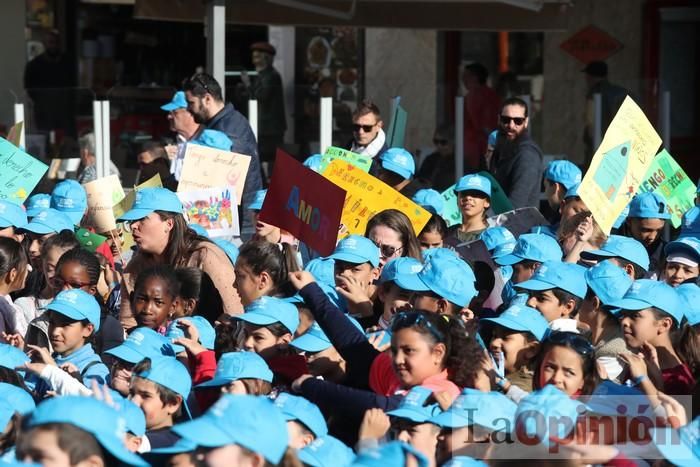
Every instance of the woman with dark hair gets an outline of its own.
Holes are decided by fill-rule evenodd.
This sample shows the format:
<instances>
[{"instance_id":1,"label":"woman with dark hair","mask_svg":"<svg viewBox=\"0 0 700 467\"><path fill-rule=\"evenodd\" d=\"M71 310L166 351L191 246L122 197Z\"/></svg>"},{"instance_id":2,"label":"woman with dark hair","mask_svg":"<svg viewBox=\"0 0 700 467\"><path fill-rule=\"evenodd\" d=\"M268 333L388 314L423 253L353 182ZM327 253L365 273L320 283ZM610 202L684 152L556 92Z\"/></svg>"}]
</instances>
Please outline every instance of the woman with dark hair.
<instances>
[{"instance_id":1,"label":"woman with dark hair","mask_svg":"<svg viewBox=\"0 0 700 467\"><path fill-rule=\"evenodd\" d=\"M375 214L369 221L366 228L365 236L374 242L380 250L380 268L389 260L400 257L412 257L422 262L421 250L413 227L408 217L400 211L395 209L388 209Z\"/></svg>"},{"instance_id":2,"label":"woman with dark hair","mask_svg":"<svg viewBox=\"0 0 700 467\"><path fill-rule=\"evenodd\" d=\"M163 188L147 188L137 192L136 199L133 208L122 216L120 220L127 221L126 227L131 231L138 248L125 270L123 281L123 291L133 290L135 275L146 267L164 264L177 268L186 267L196 267L201 269L203 273L199 309L207 313L206 318L212 322L223 312L229 315L239 314L243 312L239 296L233 285L235 277L233 266L225 252L207 238L199 235L187 226L187 222L182 214L182 205L174 192ZM126 330L137 326L128 300L122 300L121 305L120 320Z\"/></svg>"}]
</instances>

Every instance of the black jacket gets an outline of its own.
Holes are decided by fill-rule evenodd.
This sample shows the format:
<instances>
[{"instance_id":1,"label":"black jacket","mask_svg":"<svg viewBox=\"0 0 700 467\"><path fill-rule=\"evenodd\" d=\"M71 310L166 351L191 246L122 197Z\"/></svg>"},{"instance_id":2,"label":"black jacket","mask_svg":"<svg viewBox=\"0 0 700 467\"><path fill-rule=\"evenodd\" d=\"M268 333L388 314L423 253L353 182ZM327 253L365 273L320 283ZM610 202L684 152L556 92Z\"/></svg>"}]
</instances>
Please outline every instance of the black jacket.
<instances>
[{"instance_id":1,"label":"black jacket","mask_svg":"<svg viewBox=\"0 0 700 467\"><path fill-rule=\"evenodd\" d=\"M531 206L538 208L543 168L543 156L541 150L528 134L524 133L516 140L511 142L499 134L494 153L494 175L513 205L514 209Z\"/></svg>"}]
</instances>

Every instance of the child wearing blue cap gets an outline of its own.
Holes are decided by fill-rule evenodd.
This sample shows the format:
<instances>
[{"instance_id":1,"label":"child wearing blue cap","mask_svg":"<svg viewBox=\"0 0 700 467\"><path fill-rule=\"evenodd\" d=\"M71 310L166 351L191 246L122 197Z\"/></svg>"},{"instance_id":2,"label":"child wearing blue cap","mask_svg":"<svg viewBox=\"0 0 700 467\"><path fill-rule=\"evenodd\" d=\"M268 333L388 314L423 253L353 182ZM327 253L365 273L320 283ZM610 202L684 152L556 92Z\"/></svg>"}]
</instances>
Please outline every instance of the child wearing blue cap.
<instances>
[{"instance_id":1,"label":"child wearing blue cap","mask_svg":"<svg viewBox=\"0 0 700 467\"><path fill-rule=\"evenodd\" d=\"M21 230L27 234L28 251L32 265L36 269L41 268L41 246L50 237L64 231L74 232L74 226L70 218L63 213L55 209L49 208L41 211L26 225Z\"/></svg>"},{"instance_id":2,"label":"child wearing blue cap","mask_svg":"<svg viewBox=\"0 0 700 467\"><path fill-rule=\"evenodd\" d=\"M405 308L410 302L412 292L401 287L397 282L397 278L418 273L423 267L421 262L413 258L406 257L393 259L385 265L380 276L379 283L377 290L377 296L379 300L383 305L383 312L377 323L378 327L384 330L390 328L392 317L400 310Z\"/></svg>"},{"instance_id":3,"label":"child wearing blue cap","mask_svg":"<svg viewBox=\"0 0 700 467\"><path fill-rule=\"evenodd\" d=\"M168 323L178 306L179 292L179 283L173 267L166 265L159 265L141 271L136 278L134 289L130 296L131 306L137 326L150 328L160 333L164 334Z\"/></svg>"},{"instance_id":4,"label":"child wearing blue cap","mask_svg":"<svg viewBox=\"0 0 700 467\"><path fill-rule=\"evenodd\" d=\"M263 240L251 240L240 247L238 257L235 264L236 275L234 284L241 299L241 303L246 306L263 296L288 296L293 295L295 291L289 283L288 276L289 272L298 271L299 267L295 253L291 245L287 243L281 243L281 249L278 244Z\"/></svg>"},{"instance_id":5,"label":"child wearing blue cap","mask_svg":"<svg viewBox=\"0 0 700 467\"><path fill-rule=\"evenodd\" d=\"M74 180L64 180L56 185L51 194L50 207L63 213L70 218L74 225L80 225L82 220L87 212L87 195L85 190L81 184Z\"/></svg>"},{"instance_id":6,"label":"child wearing blue cap","mask_svg":"<svg viewBox=\"0 0 700 467\"><path fill-rule=\"evenodd\" d=\"M491 189L491 183L489 179L483 176L476 174L470 174L462 177L455 186L455 191L457 195L457 203L462 216L461 223L453 226L448 229L448 238L453 238L459 243L467 242L478 239L483 231L489 227L487 220L487 211L490 207Z\"/></svg>"},{"instance_id":7,"label":"child wearing blue cap","mask_svg":"<svg viewBox=\"0 0 700 467\"><path fill-rule=\"evenodd\" d=\"M6 200L0 200L0 237L7 237L12 238L19 242L23 240L23 235L19 234L19 230L28 224L27 215L21 206Z\"/></svg>"},{"instance_id":8,"label":"child wearing blue cap","mask_svg":"<svg viewBox=\"0 0 700 467\"><path fill-rule=\"evenodd\" d=\"M227 352L221 355L213 376L203 383L197 384L196 389L215 388L222 394L269 395L272 391L273 374L264 359L254 352ZM200 409L204 410L211 405L203 406L200 402Z\"/></svg>"},{"instance_id":9,"label":"child wearing blue cap","mask_svg":"<svg viewBox=\"0 0 700 467\"><path fill-rule=\"evenodd\" d=\"M304 398L287 393L281 393L274 400L275 406L279 408L285 418L289 436L289 447L296 449L300 449L308 445L316 439L328 435L328 428L322 413L318 407Z\"/></svg>"},{"instance_id":10,"label":"child wearing blue cap","mask_svg":"<svg viewBox=\"0 0 700 467\"><path fill-rule=\"evenodd\" d=\"M15 307L12 299L11 294L24 288L29 269L29 262L25 251L21 244L12 238L0 237L0 333L12 334L19 333L24 334L27 326L23 313Z\"/></svg>"},{"instance_id":11,"label":"child wearing blue cap","mask_svg":"<svg viewBox=\"0 0 700 467\"><path fill-rule=\"evenodd\" d=\"M629 214L625 224L625 231L627 235L642 243L648 252L651 262L650 271L657 272L663 260L663 252L665 244L662 235L666 222L670 217L667 203L660 195L650 192L645 193L638 193L631 201Z\"/></svg>"},{"instance_id":12,"label":"child wearing blue cap","mask_svg":"<svg viewBox=\"0 0 700 467\"><path fill-rule=\"evenodd\" d=\"M671 286L676 287L686 282L691 283L696 283L699 275L700 277L700 241L697 237L681 236L676 240L669 243L665 246L664 252L665 258L663 276L664 280Z\"/></svg>"},{"instance_id":13,"label":"child wearing blue cap","mask_svg":"<svg viewBox=\"0 0 700 467\"><path fill-rule=\"evenodd\" d=\"M696 380L700 379L700 287L694 284L681 284L676 290L682 303L686 321L683 327L680 339L678 345L678 352L683 361L689 366Z\"/></svg>"},{"instance_id":14,"label":"child wearing blue cap","mask_svg":"<svg viewBox=\"0 0 700 467\"><path fill-rule=\"evenodd\" d=\"M394 147L383 151L379 156L380 165L376 177L399 192L403 192L408 186L415 173L415 162L412 154L403 148Z\"/></svg>"},{"instance_id":15,"label":"child wearing blue cap","mask_svg":"<svg viewBox=\"0 0 700 467\"><path fill-rule=\"evenodd\" d=\"M367 316L372 314L373 303L370 298L374 289L373 282L378 279L380 271L380 255L379 248L368 238L357 235L351 235L338 242L336 248L329 258L334 260L335 285L338 293L347 299L348 311L353 315Z\"/></svg>"},{"instance_id":16,"label":"child wearing blue cap","mask_svg":"<svg viewBox=\"0 0 700 467\"><path fill-rule=\"evenodd\" d=\"M584 277L585 268L580 265L558 261L545 261L530 279L515 285L516 288L527 291L529 295L527 305L538 310L550 323L558 319L575 317L580 305L586 294L586 285Z\"/></svg>"},{"instance_id":17,"label":"child wearing blue cap","mask_svg":"<svg viewBox=\"0 0 700 467\"><path fill-rule=\"evenodd\" d=\"M533 379L533 388L538 391L548 385L552 385L572 398L576 398L581 395L590 395L597 384L597 374L595 364L594 348L588 340L576 332L553 331L542 342L540 353L535 366L535 373Z\"/></svg>"},{"instance_id":18,"label":"child wearing blue cap","mask_svg":"<svg viewBox=\"0 0 700 467\"><path fill-rule=\"evenodd\" d=\"M435 248L442 248L444 245L444 241L447 236L448 230L447 224L443 218L434 213L418 235L417 239L420 245L421 251L424 251Z\"/></svg>"},{"instance_id":19,"label":"child wearing blue cap","mask_svg":"<svg viewBox=\"0 0 700 467\"><path fill-rule=\"evenodd\" d=\"M201 269L192 267L175 268L175 274L180 285L175 310L172 315L173 319L195 315L198 309L202 287L202 283L203 275Z\"/></svg>"},{"instance_id":20,"label":"child wearing blue cap","mask_svg":"<svg viewBox=\"0 0 700 467\"><path fill-rule=\"evenodd\" d=\"M552 210L558 212L565 197L567 191L573 186L581 182L582 174L581 170L574 164L567 160L556 160L549 162L544 173L544 183L545 193L548 203Z\"/></svg>"},{"instance_id":21,"label":"child wearing blue cap","mask_svg":"<svg viewBox=\"0 0 700 467\"><path fill-rule=\"evenodd\" d=\"M649 256L643 245L635 239L619 235L610 235L605 243L598 249L581 252L581 259L588 261L601 261L608 260L626 271L626 272L633 281L644 277L649 269Z\"/></svg>"}]
</instances>

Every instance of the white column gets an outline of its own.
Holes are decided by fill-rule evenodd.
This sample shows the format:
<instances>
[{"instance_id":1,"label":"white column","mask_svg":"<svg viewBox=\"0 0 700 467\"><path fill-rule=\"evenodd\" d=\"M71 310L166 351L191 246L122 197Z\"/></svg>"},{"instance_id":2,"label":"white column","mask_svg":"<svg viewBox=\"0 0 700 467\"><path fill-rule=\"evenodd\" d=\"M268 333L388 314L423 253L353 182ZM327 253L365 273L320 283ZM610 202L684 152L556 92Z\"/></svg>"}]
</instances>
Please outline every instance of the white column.
<instances>
[{"instance_id":1,"label":"white column","mask_svg":"<svg viewBox=\"0 0 700 467\"><path fill-rule=\"evenodd\" d=\"M455 146L454 150L455 156L455 181L457 182L464 174L464 96L457 96L455 99Z\"/></svg>"},{"instance_id":2,"label":"white column","mask_svg":"<svg viewBox=\"0 0 700 467\"><path fill-rule=\"evenodd\" d=\"M14 103L14 123L16 124L20 122L23 122L22 128L20 133L19 146L21 148L26 149L26 141L25 137L27 125L27 121L25 119L25 112L23 103Z\"/></svg>"},{"instance_id":3,"label":"white column","mask_svg":"<svg viewBox=\"0 0 700 467\"><path fill-rule=\"evenodd\" d=\"M321 97L320 116L320 153L323 155L328 147L332 146L333 118L333 97Z\"/></svg>"},{"instance_id":4,"label":"white column","mask_svg":"<svg viewBox=\"0 0 700 467\"><path fill-rule=\"evenodd\" d=\"M284 95L287 129L285 135L285 143L294 143L295 125L294 117L295 113L295 84L294 80L295 76L295 26L268 26L268 33L269 42L274 46L277 52L274 58L273 67L281 74Z\"/></svg>"},{"instance_id":5,"label":"white column","mask_svg":"<svg viewBox=\"0 0 700 467\"><path fill-rule=\"evenodd\" d=\"M670 152L671 148L671 91L664 91L660 94L659 109L659 128L663 143L663 147Z\"/></svg>"},{"instance_id":6,"label":"white column","mask_svg":"<svg viewBox=\"0 0 700 467\"><path fill-rule=\"evenodd\" d=\"M593 118L594 118L593 131L593 150L596 151L600 145L602 141L603 134L602 123L602 95L599 93L593 95L593 109L594 113Z\"/></svg>"},{"instance_id":7,"label":"white column","mask_svg":"<svg viewBox=\"0 0 700 467\"><path fill-rule=\"evenodd\" d=\"M110 133L111 135L110 114L110 103L107 99L101 102L102 110L102 169L103 177L109 176L110 172L111 146Z\"/></svg>"},{"instance_id":8,"label":"white column","mask_svg":"<svg viewBox=\"0 0 700 467\"><path fill-rule=\"evenodd\" d=\"M96 164L97 178L100 178L104 176L103 169L101 162L103 158L103 143L102 126L103 122L102 115L103 110L101 101L93 101L93 122L94 126L95 148Z\"/></svg>"},{"instance_id":9,"label":"white column","mask_svg":"<svg viewBox=\"0 0 700 467\"><path fill-rule=\"evenodd\" d=\"M225 6L225 0L208 0L207 5L207 13L206 22L207 28L206 32L207 44L207 68L210 74L215 78L222 88L222 96L225 96L225 69L226 65L225 56L226 27Z\"/></svg>"},{"instance_id":10,"label":"white column","mask_svg":"<svg viewBox=\"0 0 700 467\"><path fill-rule=\"evenodd\" d=\"M248 117L249 123L257 141L258 135L258 105L257 100L248 100Z\"/></svg>"}]
</instances>

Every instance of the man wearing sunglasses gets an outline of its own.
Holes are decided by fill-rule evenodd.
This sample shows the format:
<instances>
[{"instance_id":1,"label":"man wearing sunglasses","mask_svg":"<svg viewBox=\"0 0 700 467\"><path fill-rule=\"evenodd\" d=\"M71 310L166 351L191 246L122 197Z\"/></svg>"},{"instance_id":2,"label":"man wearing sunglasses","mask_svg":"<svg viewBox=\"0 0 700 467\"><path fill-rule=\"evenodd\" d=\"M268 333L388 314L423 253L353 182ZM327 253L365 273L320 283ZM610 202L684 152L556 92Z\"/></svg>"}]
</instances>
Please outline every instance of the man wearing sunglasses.
<instances>
[{"instance_id":1,"label":"man wearing sunglasses","mask_svg":"<svg viewBox=\"0 0 700 467\"><path fill-rule=\"evenodd\" d=\"M352 152L373 158L387 149L386 142L386 136L383 130L383 123L379 108L371 100L363 100L358 106L352 116L353 126L352 124L353 138L347 148Z\"/></svg>"},{"instance_id":2,"label":"man wearing sunglasses","mask_svg":"<svg viewBox=\"0 0 700 467\"><path fill-rule=\"evenodd\" d=\"M493 169L496 178L510 200L514 208L530 206L538 207L543 160L542 151L528 134L528 107L525 101L515 96L504 101L501 107L499 119L499 131L493 155L494 164Z\"/></svg>"}]
</instances>

